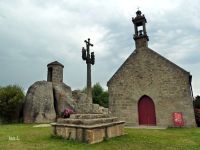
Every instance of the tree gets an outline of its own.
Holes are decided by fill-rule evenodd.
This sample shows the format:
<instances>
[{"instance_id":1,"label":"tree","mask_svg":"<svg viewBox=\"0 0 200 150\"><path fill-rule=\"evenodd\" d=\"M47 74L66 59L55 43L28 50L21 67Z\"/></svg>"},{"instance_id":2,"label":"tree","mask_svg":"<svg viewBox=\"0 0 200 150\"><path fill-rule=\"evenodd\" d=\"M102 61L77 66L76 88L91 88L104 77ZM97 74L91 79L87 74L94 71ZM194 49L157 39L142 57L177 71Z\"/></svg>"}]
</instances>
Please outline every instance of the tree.
<instances>
[{"instance_id":1,"label":"tree","mask_svg":"<svg viewBox=\"0 0 200 150\"><path fill-rule=\"evenodd\" d=\"M104 91L104 90L100 84L101 83L97 83L93 85L92 90L92 95L93 103L99 104L100 105L104 107L108 107L108 91ZM85 88L87 87L83 88L82 92L86 93L87 89Z\"/></svg>"},{"instance_id":2,"label":"tree","mask_svg":"<svg viewBox=\"0 0 200 150\"><path fill-rule=\"evenodd\" d=\"M194 102L194 108L200 108L200 96L198 94L195 98L193 104Z\"/></svg>"},{"instance_id":3,"label":"tree","mask_svg":"<svg viewBox=\"0 0 200 150\"><path fill-rule=\"evenodd\" d=\"M109 96L108 91L103 91L103 92L100 97L100 101L101 100L99 104L104 107L108 108L109 103L108 96Z\"/></svg>"},{"instance_id":4,"label":"tree","mask_svg":"<svg viewBox=\"0 0 200 150\"><path fill-rule=\"evenodd\" d=\"M92 94L93 102L99 104L101 100L101 96L103 92L103 89L99 83L97 83L93 85L92 90Z\"/></svg>"},{"instance_id":5,"label":"tree","mask_svg":"<svg viewBox=\"0 0 200 150\"><path fill-rule=\"evenodd\" d=\"M9 122L15 121L19 121L20 111L22 109L22 105L24 100L24 94L22 88L16 85L11 85L4 87L0 87L0 116L4 121Z\"/></svg>"},{"instance_id":6,"label":"tree","mask_svg":"<svg viewBox=\"0 0 200 150\"><path fill-rule=\"evenodd\" d=\"M108 92L103 90L102 86L98 83L94 84L92 88L92 92L93 102L100 105L104 107L108 107Z\"/></svg>"},{"instance_id":7,"label":"tree","mask_svg":"<svg viewBox=\"0 0 200 150\"><path fill-rule=\"evenodd\" d=\"M196 122L198 127L200 127L200 96L198 96L200 95L196 96L194 102L193 100L194 108Z\"/></svg>"}]
</instances>

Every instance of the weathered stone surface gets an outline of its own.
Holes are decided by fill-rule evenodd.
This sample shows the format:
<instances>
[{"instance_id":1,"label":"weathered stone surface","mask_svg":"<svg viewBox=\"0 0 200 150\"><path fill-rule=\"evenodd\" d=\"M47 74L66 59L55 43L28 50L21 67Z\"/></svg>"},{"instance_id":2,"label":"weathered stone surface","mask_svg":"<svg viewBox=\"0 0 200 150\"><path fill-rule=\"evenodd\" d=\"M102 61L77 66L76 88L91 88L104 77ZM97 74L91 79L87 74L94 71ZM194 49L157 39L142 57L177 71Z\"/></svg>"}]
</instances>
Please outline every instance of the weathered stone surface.
<instances>
[{"instance_id":1,"label":"weathered stone surface","mask_svg":"<svg viewBox=\"0 0 200 150\"><path fill-rule=\"evenodd\" d=\"M52 123L53 131L54 135L62 136L63 137L67 139L71 139L91 144L100 142L106 139L114 137L123 135L124 133L124 121L120 121L115 117L110 117L109 115L101 114L73 114L70 118L66 119L58 119L56 123Z\"/></svg>"},{"instance_id":2,"label":"weathered stone surface","mask_svg":"<svg viewBox=\"0 0 200 150\"><path fill-rule=\"evenodd\" d=\"M93 108L93 104L88 103L87 98L87 96L84 92L83 94L80 90L76 90L72 92L72 96L76 104L75 107L75 111L78 113L92 113Z\"/></svg>"},{"instance_id":3,"label":"weathered stone surface","mask_svg":"<svg viewBox=\"0 0 200 150\"><path fill-rule=\"evenodd\" d=\"M75 102L80 103L86 103L86 101L87 95L79 90L75 90L72 92L72 96L75 101Z\"/></svg>"},{"instance_id":4,"label":"weathered stone surface","mask_svg":"<svg viewBox=\"0 0 200 150\"><path fill-rule=\"evenodd\" d=\"M108 114L108 108L105 108L101 106L98 104L92 104L92 108L93 106L92 111L94 113L99 113L102 114L100 113L104 114Z\"/></svg>"},{"instance_id":5,"label":"weathered stone surface","mask_svg":"<svg viewBox=\"0 0 200 150\"><path fill-rule=\"evenodd\" d=\"M64 66L60 63L56 61L53 62L47 65L48 69L47 81L49 82L58 83L62 83L63 81L63 70Z\"/></svg>"},{"instance_id":6,"label":"weathered stone surface","mask_svg":"<svg viewBox=\"0 0 200 150\"><path fill-rule=\"evenodd\" d=\"M83 94L80 90L76 90L72 92L72 94L73 98L76 103L75 107L75 111L78 113L99 113L108 114L108 108L105 108L101 106L98 104L91 104L87 102L87 96L84 92Z\"/></svg>"},{"instance_id":7,"label":"weathered stone surface","mask_svg":"<svg viewBox=\"0 0 200 150\"><path fill-rule=\"evenodd\" d=\"M43 81L40 81L36 82L29 88L27 93L26 96L25 101L23 114L24 122L27 123L47 123L55 121L56 113L55 115L54 104L53 91L52 84L51 82Z\"/></svg>"},{"instance_id":8,"label":"weathered stone surface","mask_svg":"<svg viewBox=\"0 0 200 150\"><path fill-rule=\"evenodd\" d=\"M72 92L70 87L63 83L59 83L61 84L53 84L53 86L54 100L56 104L55 108L56 112L60 117L65 108L73 108L74 110L75 106L75 102L72 98Z\"/></svg>"},{"instance_id":9,"label":"weathered stone surface","mask_svg":"<svg viewBox=\"0 0 200 150\"><path fill-rule=\"evenodd\" d=\"M103 141L106 136L105 133L105 128L96 128L98 129L94 129L86 130L86 142L90 144L98 143L99 142Z\"/></svg>"},{"instance_id":10,"label":"weathered stone surface","mask_svg":"<svg viewBox=\"0 0 200 150\"><path fill-rule=\"evenodd\" d=\"M70 117L72 119L88 119L101 118L106 118L110 117L109 114L81 114L75 113L77 114L71 114Z\"/></svg>"},{"instance_id":11,"label":"weathered stone surface","mask_svg":"<svg viewBox=\"0 0 200 150\"><path fill-rule=\"evenodd\" d=\"M70 87L64 83L63 82L63 70L64 66L58 62L56 61L47 65L48 69L47 82L45 81L39 81L33 84L29 89L27 93L24 108L24 122L27 123L49 123L62 116L63 111L67 108L71 108L77 113L102 113L106 114L108 113L108 109L100 106L97 104L91 104L87 99L87 95L79 90L76 90L72 92Z\"/></svg>"},{"instance_id":12,"label":"weathered stone surface","mask_svg":"<svg viewBox=\"0 0 200 150\"><path fill-rule=\"evenodd\" d=\"M149 96L154 101L155 107L157 126L173 126L172 115L173 112L182 112L185 120L185 126L195 126L194 111L193 112L192 98L190 88L190 83L189 78L190 74L166 59L147 47L143 47L134 51L120 68L114 75L108 83L109 99L109 108L113 115L119 117L123 120L125 120L128 125L139 125L138 110L138 102L141 97L145 95Z\"/></svg>"},{"instance_id":13,"label":"weathered stone surface","mask_svg":"<svg viewBox=\"0 0 200 150\"><path fill-rule=\"evenodd\" d=\"M98 118L92 119L73 119L70 117L71 118L63 119L58 119L57 122L59 123L72 124L87 125L101 124L104 123L114 122L118 121L118 118L116 117Z\"/></svg>"},{"instance_id":14,"label":"weathered stone surface","mask_svg":"<svg viewBox=\"0 0 200 150\"><path fill-rule=\"evenodd\" d=\"M124 135L124 124L117 124L119 125L112 126L107 128L107 134L108 138L110 138L122 135L123 133Z\"/></svg>"}]
</instances>

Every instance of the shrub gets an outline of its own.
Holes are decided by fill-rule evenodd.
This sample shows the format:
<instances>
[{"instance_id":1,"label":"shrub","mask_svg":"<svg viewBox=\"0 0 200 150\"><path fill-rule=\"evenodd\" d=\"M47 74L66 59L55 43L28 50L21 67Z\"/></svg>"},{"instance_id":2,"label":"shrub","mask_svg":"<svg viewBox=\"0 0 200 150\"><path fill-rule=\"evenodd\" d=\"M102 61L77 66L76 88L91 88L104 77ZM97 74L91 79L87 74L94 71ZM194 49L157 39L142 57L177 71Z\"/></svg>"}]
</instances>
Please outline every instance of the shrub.
<instances>
[{"instance_id":1,"label":"shrub","mask_svg":"<svg viewBox=\"0 0 200 150\"><path fill-rule=\"evenodd\" d=\"M200 108L196 108L194 109L195 113L195 117L196 121L198 127L200 127Z\"/></svg>"},{"instance_id":2,"label":"shrub","mask_svg":"<svg viewBox=\"0 0 200 150\"><path fill-rule=\"evenodd\" d=\"M193 100L194 108L196 122L198 127L200 127L200 96L196 96L194 102Z\"/></svg>"},{"instance_id":3,"label":"shrub","mask_svg":"<svg viewBox=\"0 0 200 150\"><path fill-rule=\"evenodd\" d=\"M104 91L103 87L98 83L97 83L93 85L92 90L92 95L93 103L98 104L101 106L106 107L107 109L108 105L108 91ZM86 87L82 89L83 94L84 93L87 93L87 89Z\"/></svg>"},{"instance_id":4,"label":"shrub","mask_svg":"<svg viewBox=\"0 0 200 150\"><path fill-rule=\"evenodd\" d=\"M93 102L100 105L104 107L108 107L108 92L103 90L102 86L98 83L97 83L93 85L92 90L92 94Z\"/></svg>"},{"instance_id":5,"label":"shrub","mask_svg":"<svg viewBox=\"0 0 200 150\"><path fill-rule=\"evenodd\" d=\"M9 122L15 122L19 121L20 111L22 110L22 106L24 99L24 94L22 88L16 85L11 85L4 87L0 87L0 117L4 120L2 121Z\"/></svg>"},{"instance_id":6,"label":"shrub","mask_svg":"<svg viewBox=\"0 0 200 150\"><path fill-rule=\"evenodd\" d=\"M62 116L64 118L69 118L71 114L75 113L74 112L74 110L70 108L67 108L63 111Z\"/></svg>"}]
</instances>

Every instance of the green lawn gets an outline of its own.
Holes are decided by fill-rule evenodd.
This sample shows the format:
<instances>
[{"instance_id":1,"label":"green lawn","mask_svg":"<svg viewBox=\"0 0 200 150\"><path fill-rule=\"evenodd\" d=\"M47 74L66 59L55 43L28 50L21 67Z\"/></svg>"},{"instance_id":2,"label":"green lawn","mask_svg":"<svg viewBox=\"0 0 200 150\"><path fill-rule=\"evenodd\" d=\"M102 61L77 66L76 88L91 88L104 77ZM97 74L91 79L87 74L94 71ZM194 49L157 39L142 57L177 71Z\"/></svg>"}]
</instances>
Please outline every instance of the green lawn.
<instances>
[{"instance_id":1,"label":"green lawn","mask_svg":"<svg viewBox=\"0 0 200 150\"><path fill-rule=\"evenodd\" d=\"M0 125L0 150L33 150L37 149L44 150L166 150L200 150L200 128L192 128L188 129L184 128L172 128L164 130L148 129L131 129L126 128L125 131L126 135L108 140L98 144L90 145L73 141L69 141L51 136L51 127L41 128L33 128L33 125L19 124L14 124L12 125ZM10 141L8 136L17 137L18 135L19 141Z\"/></svg>"}]
</instances>

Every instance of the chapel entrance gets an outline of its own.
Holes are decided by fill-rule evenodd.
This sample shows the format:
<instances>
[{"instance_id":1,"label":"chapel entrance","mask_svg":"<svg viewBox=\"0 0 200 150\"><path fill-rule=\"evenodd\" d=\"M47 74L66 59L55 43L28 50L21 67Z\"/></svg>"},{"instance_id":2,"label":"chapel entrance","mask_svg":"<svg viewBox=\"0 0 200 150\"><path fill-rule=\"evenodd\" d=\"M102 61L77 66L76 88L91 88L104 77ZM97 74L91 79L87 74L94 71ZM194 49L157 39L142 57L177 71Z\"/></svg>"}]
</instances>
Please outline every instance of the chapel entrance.
<instances>
[{"instance_id":1,"label":"chapel entrance","mask_svg":"<svg viewBox=\"0 0 200 150\"><path fill-rule=\"evenodd\" d=\"M138 113L139 121L139 125L143 125L154 126L156 125L156 121L155 106L153 101L150 97L146 96L142 96L138 102Z\"/></svg>"}]
</instances>

